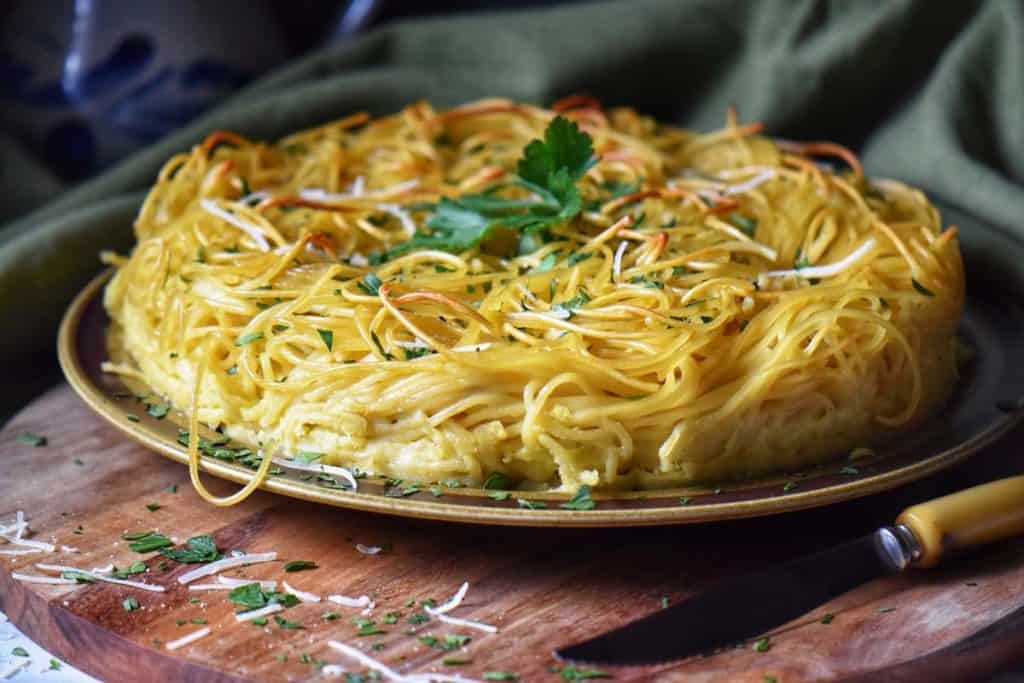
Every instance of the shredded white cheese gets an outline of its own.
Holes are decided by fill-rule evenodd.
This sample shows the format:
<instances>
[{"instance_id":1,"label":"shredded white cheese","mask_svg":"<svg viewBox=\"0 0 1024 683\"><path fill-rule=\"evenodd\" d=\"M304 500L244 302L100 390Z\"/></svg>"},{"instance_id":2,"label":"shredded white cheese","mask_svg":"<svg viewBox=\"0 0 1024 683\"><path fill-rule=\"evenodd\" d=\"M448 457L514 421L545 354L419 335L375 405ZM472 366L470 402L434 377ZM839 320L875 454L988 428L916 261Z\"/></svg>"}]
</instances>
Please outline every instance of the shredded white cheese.
<instances>
[{"instance_id":1,"label":"shredded white cheese","mask_svg":"<svg viewBox=\"0 0 1024 683\"><path fill-rule=\"evenodd\" d=\"M382 552L383 548L379 546L367 546L359 543L355 546L357 551L363 554L370 555L374 555L378 554Z\"/></svg>"},{"instance_id":2,"label":"shredded white cheese","mask_svg":"<svg viewBox=\"0 0 1024 683\"><path fill-rule=\"evenodd\" d=\"M240 613L235 613L236 622L242 622L249 621L280 611L284 608L280 603L274 602L262 608L255 609Z\"/></svg>"},{"instance_id":3,"label":"shredded white cheese","mask_svg":"<svg viewBox=\"0 0 1024 683\"><path fill-rule=\"evenodd\" d=\"M73 585L79 583L72 579L68 579L46 576L25 574L16 572L12 572L11 577L25 583L49 584L58 585Z\"/></svg>"},{"instance_id":4,"label":"shredded white cheese","mask_svg":"<svg viewBox=\"0 0 1024 683\"><path fill-rule=\"evenodd\" d=\"M464 582L456 593L446 602L438 606L431 608L426 608L426 611L433 616L446 613L455 609L459 606L467 593L469 588L469 582Z\"/></svg>"},{"instance_id":5,"label":"shredded white cheese","mask_svg":"<svg viewBox=\"0 0 1024 683\"><path fill-rule=\"evenodd\" d=\"M370 597L366 595L359 596L358 598L341 595L330 595L326 597L328 601L347 607L357 608L362 607L372 608L375 604Z\"/></svg>"},{"instance_id":6,"label":"shredded white cheese","mask_svg":"<svg viewBox=\"0 0 1024 683\"><path fill-rule=\"evenodd\" d=\"M488 633L497 633L498 629L496 626L478 621L454 617L444 614L432 615L442 622L450 625L476 629Z\"/></svg>"},{"instance_id":7,"label":"shredded white cheese","mask_svg":"<svg viewBox=\"0 0 1024 683\"><path fill-rule=\"evenodd\" d=\"M489 342L485 342L479 344L454 347L449 350L455 352L472 352L483 351L489 349L493 345Z\"/></svg>"},{"instance_id":8,"label":"shredded white cheese","mask_svg":"<svg viewBox=\"0 0 1024 683\"><path fill-rule=\"evenodd\" d=\"M270 246L265 237L261 227L247 222L243 220L231 213L219 207L213 200L207 199L201 199L200 204L201 208L213 215L231 224L240 229L247 234L254 240L261 250L265 252L270 251Z\"/></svg>"},{"instance_id":9,"label":"shredded white cheese","mask_svg":"<svg viewBox=\"0 0 1024 683\"><path fill-rule=\"evenodd\" d=\"M225 569L246 564L251 564L274 561L277 557L277 552L266 552L268 553L244 554L239 556L222 559L205 565L182 575L178 578L178 582L182 584L187 584L197 579L215 574Z\"/></svg>"},{"instance_id":10,"label":"shredded white cheese","mask_svg":"<svg viewBox=\"0 0 1024 683\"><path fill-rule=\"evenodd\" d=\"M338 476L344 479L354 492L358 490L358 482L349 469L341 467L314 463L306 463L294 460L275 457L272 462L283 467L304 471L321 473Z\"/></svg>"},{"instance_id":11,"label":"shredded white cheese","mask_svg":"<svg viewBox=\"0 0 1024 683\"><path fill-rule=\"evenodd\" d=\"M8 679L12 677L30 664L32 660L26 659L21 659L9 662L2 668L0 668L0 679Z\"/></svg>"},{"instance_id":12,"label":"shredded white cheese","mask_svg":"<svg viewBox=\"0 0 1024 683\"><path fill-rule=\"evenodd\" d=\"M797 269L762 272L758 277L759 287L766 279L793 276L807 279L812 278L822 278L834 276L848 269L865 256L875 247L876 241L874 237L869 237L862 245L839 261L824 266L810 266Z\"/></svg>"},{"instance_id":13,"label":"shredded white cheese","mask_svg":"<svg viewBox=\"0 0 1024 683\"><path fill-rule=\"evenodd\" d=\"M255 583L259 583L262 590L275 590L277 586L277 582L272 580L259 580L225 576L219 574L216 578L218 583L231 587L236 587Z\"/></svg>"},{"instance_id":14,"label":"shredded white cheese","mask_svg":"<svg viewBox=\"0 0 1024 683\"><path fill-rule=\"evenodd\" d=\"M732 195L741 194L753 189L775 177L775 171L772 169L765 169L744 182L727 186L722 193L726 195Z\"/></svg>"},{"instance_id":15,"label":"shredded white cheese","mask_svg":"<svg viewBox=\"0 0 1024 683\"><path fill-rule=\"evenodd\" d=\"M40 563L36 563L36 567L45 571L66 572L77 572L99 581L136 588L153 592L165 592L164 586L137 581L116 578L104 574L69 566Z\"/></svg>"},{"instance_id":16,"label":"shredded white cheese","mask_svg":"<svg viewBox=\"0 0 1024 683\"><path fill-rule=\"evenodd\" d=\"M205 627L176 640L169 642L165 646L167 650L172 651L190 644L210 634L212 628L208 627Z\"/></svg>"},{"instance_id":17,"label":"shredded white cheese","mask_svg":"<svg viewBox=\"0 0 1024 683\"><path fill-rule=\"evenodd\" d=\"M417 187L420 183L419 178L376 189L370 192L365 192L365 180L364 176L358 176L352 184L347 192L339 193L329 193L321 188L305 188L298 193L301 198L313 201L330 202L359 197L365 197L369 198L399 193Z\"/></svg>"},{"instance_id":18,"label":"shredded white cheese","mask_svg":"<svg viewBox=\"0 0 1024 683\"><path fill-rule=\"evenodd\" d=\"M480 683L479 681L461 676L438 673L420 673L402 674L389 667L379 660L374 658L354 647L338 641L330 640L328 646L346 656L358 662L363 666L379 673L387 680L400 683Z\"/></svg>"},{"instance_id":19,"label":"shredded white cheese","mask_svg":"<svg viewBox=\"0 0 1024 683\"><path fill-rule=\"evenodd\" d=\"M415 235L417 228L410 214L404 210L401 206L395 204L385 203L376 204L377 209L396 217L402 225L406 233L406 236L410 238Z\"/></svg>"},{"instance_id":20,"label":"shredded white cheese","mask_svg":"<svg viewBox=\"0 0 1024 683\"><path fill-rule=\"evenodd\" d=\"M253 583L259 583L261 590L268 591L273 591L276 587L276 582L272 581L248 581L240 584L211 583L197 584L193 583L188 585L189 591L230 591L240 585L247 585Z\"/></svg>"},{"instance_id":21,"label":"shredded white cheese","mask_svg":"<svg viewBox=\"0 0 1024 683\"><path fill-rule=\"evenodd\" d=\"M347 670L343 667L339 665L324 665L320 670L323 677L337 677L343 675Z\"/></svg>"},{"instance_id":22,"label":"shredded white cheese","mask_svg":"<svg viewBox=\"0 0 1024 683\"><path fill-rule=\"evenodd\" d=\"M430 616L434 617L443 622L448 624L473 628L490 633L495 633L499 630L495 626L477 621L448 616L447 613L459 607L469 588L468 582L464 582L455 595L446 602L439 606L435 607L425 607L424 609Z\"/></svg>"},{"instance_id":23,"label":"shredded white cheese","mask_svg":"<svg viewBox=\"0 0 1024 683\"><path fill-rule=\"evenodd\" d=\"M240 197L237 201L244 204L254 204L264 200L270 198L271 193L267 191L254 191L247 195Z\"/></svg>"},{"instance_id":24,"label":"shredded white cheese","mask_svg":"<svg viewBox=\"0 0 1024 683\"><path fill-rule=\"evenodd\" d=\"M621 275L622 259L625 252L629 245L626 240L622 240L616 250L613 261L613 277L616 281L621 279Z\"/></svg>"},{"instance_id":25,"label":"shredded white cheese","mask_svg":"<svg viewBox=\"0 0 1024 683\"><path fill-rule=\"evenodd\" d=\"M286 592L293 594L302 602L318 603L321 602L321 597L315 594L297 589L290 585L289 585L287 581L282 581L282 585Z\"/></svg>"}]
</instances>

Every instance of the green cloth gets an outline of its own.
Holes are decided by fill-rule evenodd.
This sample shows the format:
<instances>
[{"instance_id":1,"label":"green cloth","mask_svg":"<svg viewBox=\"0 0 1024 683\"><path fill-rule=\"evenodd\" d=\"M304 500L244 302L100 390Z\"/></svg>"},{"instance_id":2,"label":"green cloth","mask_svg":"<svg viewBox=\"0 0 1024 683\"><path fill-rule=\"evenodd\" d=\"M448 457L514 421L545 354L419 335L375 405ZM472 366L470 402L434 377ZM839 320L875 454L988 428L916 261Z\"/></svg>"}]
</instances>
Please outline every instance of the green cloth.
<instances>
[{"instance_id":1,"label":"green cloth","mask_svg":"<svg viewBox=\"0 0 1024 683\"><path fill-rule=\"evenodd\" d=\"M77 290L101 268L95 254L105 247L126 250L131 244L131 221L143 192L166 159L220 127L261 138L273 138L365 108L382 115L422 97L441 107L495 94L545 104L570 93L590 92L609 105L630 105L665 120L700 129L721 127L728 104L735 102L744 121L763 120L770 135L793 138L837 140L860 150L869 174L898 178L923 187L941 204L1000 228L1003 233L965 227L962 233L966 246L1015 274L1024 260L1011 236L1021 235L1024 210L1024 7L1020 2L757 2L714 0L630 0L424 21L386 27L351 42L340 43L279 69L180 131L142 151L97 178L66 191L9 140L0 139L0 220L11 220L0 232L0 356L13 379L0 406L0 418L52 377L54 333L63 310Z\"/></svg>"}]
</instances>

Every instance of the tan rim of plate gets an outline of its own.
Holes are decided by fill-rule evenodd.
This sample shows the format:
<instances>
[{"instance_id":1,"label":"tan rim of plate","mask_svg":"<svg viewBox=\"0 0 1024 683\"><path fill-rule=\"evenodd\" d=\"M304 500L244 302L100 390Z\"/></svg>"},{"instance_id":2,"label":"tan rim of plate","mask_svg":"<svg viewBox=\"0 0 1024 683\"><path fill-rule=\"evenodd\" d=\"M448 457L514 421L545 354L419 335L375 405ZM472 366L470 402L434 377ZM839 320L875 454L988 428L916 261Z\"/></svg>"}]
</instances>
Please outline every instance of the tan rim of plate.
<instances>
[{"instance_id":1,"label":"tan rim of plate","mask_svg":"<svg viewBox=\"0 0 1024 683\"><path fill-rule=\"evenodd\" d=\"M332 489L284 476L267 477L261 489L314 503L415 518L493 525L561 527L602 527L697 523L763 516L833 504L877 493L926 477L963 460L1005 432L1015 422L1009 421L990 427L957 446L887 471L813 487L815 477L835 477L843 463L809 472L792 491L782 490L795 475L762 479L712 489L693 487L627 492L593 493L597 509L585 511L563 509L557 506L568 498L564 493L512 491L508 501L494 501L485 490L469 488L445 489L443 498L433 498L426 487L414 497L391 498L380 493ZM158 453L187 466L187 451L175 439L144 422L132 422L113 396L113 392L96 385L84 366L77 347L83 316L112 273L109 269L92 280L77 296L65 314L58 334L58 358L67 381L89 408L127 436ZM203 456L199 467L208 474L242 484L248 482L254 472L242 466ZM538 510L519 508L516 498L545 502L549 508ZM178 413L171 424L185 425L185 418ZM749 496L754 489L767 489L763 495ZM858 461L858 466L874 464L882 460Z\"/></svg>"}]
</instances>

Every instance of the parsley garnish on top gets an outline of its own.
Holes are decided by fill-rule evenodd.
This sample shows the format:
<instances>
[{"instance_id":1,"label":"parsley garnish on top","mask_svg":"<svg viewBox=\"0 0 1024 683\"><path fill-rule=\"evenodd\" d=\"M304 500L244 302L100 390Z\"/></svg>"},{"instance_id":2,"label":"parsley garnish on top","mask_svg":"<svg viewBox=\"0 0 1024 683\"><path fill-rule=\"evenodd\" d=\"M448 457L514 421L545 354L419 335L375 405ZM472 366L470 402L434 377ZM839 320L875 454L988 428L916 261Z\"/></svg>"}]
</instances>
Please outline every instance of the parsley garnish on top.
<instances>
[{"instance_id":1,"label":"parsley garnish on top","mask_svg":"<svg viewBox=\"0 0 1024 683\"><path fill-rule=\"evenodd\" d=\"M582 203L576 183L596 162L591 137L580 130L575 123L562 117L555 117L545 131L544 140L534 140L525 147L517 168L517 174L511 181L497 184L478 194L465 195L456 199L443 198L427 221L428 233L418 233L409 240L390 249L387 253L388 259L419 248L438 249L453 252L463 251L481 244L500 227L526 234L541 231L551 226L569 221L578 216L582 209ZM531 193L531 198L510 198L500 195L499 191L515 187Z\"/></svg>"}]
</instances>

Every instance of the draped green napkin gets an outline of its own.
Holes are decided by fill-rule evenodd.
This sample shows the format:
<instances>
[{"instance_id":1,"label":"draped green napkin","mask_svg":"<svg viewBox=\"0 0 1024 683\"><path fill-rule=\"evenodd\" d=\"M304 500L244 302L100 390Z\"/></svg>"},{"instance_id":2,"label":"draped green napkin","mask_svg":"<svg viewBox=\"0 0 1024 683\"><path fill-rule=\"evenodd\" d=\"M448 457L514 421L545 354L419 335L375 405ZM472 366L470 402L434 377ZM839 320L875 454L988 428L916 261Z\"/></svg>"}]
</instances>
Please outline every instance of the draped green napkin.
<instances>
[{"instance_id":1,"label":"draped green napkin","mask_svg":"<svg viewBox=\"0 0 1024 683\"><path fill-rule=\"evenodd\" d=\"M728 103L735 103L744 121L763 120L769 134L788 138L837 140L861 151L868 174L898 178L920 186L965 224L961 233L966 246L1016 275L1024 264L1014 238L1024 235L1024 6L1018 2L757 2L714 0L626 0L538 10L469 16L394 25L310 55L258 81L194 123L84 184L65 190L12 141L0 137L0 220L9 221L0 231L0 352L12 387L0 401L0 419L53 379L53 342L59 318L70 299L99 268L98 250L130 248L132 217L163 161L221 127L259 138L274 138L363 108L382 115L423 97L441 108L476 98L498 95L544 104L576 91L592 93L609 105L628 105L665 120L704 130L722 126ZM970 215L998 230L971 229Z\"/></svg>"}]
</instances>

